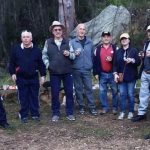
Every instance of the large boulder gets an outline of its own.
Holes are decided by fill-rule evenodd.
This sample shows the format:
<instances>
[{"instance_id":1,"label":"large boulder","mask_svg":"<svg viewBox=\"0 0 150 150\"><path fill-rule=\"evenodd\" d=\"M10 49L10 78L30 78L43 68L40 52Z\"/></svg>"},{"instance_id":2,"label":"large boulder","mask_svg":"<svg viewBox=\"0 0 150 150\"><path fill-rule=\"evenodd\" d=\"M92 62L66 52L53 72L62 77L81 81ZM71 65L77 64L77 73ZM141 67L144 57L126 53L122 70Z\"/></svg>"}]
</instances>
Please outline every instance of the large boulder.
<instances>
[{"instance_id":1,"label":"large boulder","mask_svg":"<svg viewBox=\"0 0 150 150\"><path fill-rule=\"evenodd\" d=\"M119 35L123 32L128 32L130 29L131 16L129 12L125 7L121 6L118 7L113 5L109 5L111 6L106 7L99 15L90 21L85 23L87 27L87 35L92 38L95 46L100 40L101 34L104 30L106 31L110 31L113 37L113 41L116 42ZM75 34L76 29L71 33L71 37L75 36L76 32Z\"/></svg>"}]
</instances>

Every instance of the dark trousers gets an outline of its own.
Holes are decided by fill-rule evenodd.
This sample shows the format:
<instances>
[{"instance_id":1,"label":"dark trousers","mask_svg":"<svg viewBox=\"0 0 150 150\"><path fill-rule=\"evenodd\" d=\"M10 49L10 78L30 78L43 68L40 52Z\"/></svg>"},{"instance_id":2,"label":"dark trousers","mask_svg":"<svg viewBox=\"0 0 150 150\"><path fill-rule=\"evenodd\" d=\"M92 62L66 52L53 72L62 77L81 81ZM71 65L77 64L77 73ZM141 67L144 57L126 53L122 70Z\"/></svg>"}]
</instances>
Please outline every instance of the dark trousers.
<instances>
[{"instance_id":1,"label":"dark trousers","mask_svg":"<svg viewBox=\"0 0 150 150\"><path fill-rule=\"evenodd\" d=\"M69 115L73 115L73 109L74 105L73 96L73 82L72 75L70 74L53 75L52 75L51 73L50 78L51 89L52 103L52 112L53 114L51 115L58 115L59 117L60 113L60 109L59 92L61 84L61 80L63 83L64 89L66 97L66 114Z\"/></svg>"},{"instance_id":2,"label":"dark trousers","mask_svg":"<svg viewBox=\"0 0 150 150\"><path fill-rule=\"evenodd\" d=\"M1 96L0 98L0 124L4 124L7 123L6 113L5 110L3 106Z\"/></svg>"},{"instance_id":3,"label":"dark trousers","mask_svg":"<svg viewBox=\"0 0 150 150\"><path fill-rule=\"evenodd\" d=\"M38 78L33 79L29 79L17 78L18 94L18 95L20 106L21 107L19 112L20 114L21 119L25 118L29 118L28 117L30 111L32 117L38 117L40 116L39 111L39 82Z\"/></svg>"}]
</instances>

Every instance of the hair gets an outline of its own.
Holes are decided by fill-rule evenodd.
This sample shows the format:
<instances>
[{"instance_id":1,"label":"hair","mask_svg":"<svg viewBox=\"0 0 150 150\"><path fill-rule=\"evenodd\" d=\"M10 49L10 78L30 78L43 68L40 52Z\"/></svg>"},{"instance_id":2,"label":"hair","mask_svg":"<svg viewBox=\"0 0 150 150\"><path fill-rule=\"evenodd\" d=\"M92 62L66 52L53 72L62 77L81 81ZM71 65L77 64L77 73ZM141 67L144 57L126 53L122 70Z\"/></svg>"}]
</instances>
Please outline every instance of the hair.
<instances>
[{"instance_id":1,"label":"hair","mask_svg":"<svg viewBox=\"0 0 150 150\"><path fill-rule=\"evenodd\" d=\"M29 34L29 35L32 39L32 33L31 32L27 30L23 30L21 33L21 37L25 34Z\"/></svg>"}]
</instances>

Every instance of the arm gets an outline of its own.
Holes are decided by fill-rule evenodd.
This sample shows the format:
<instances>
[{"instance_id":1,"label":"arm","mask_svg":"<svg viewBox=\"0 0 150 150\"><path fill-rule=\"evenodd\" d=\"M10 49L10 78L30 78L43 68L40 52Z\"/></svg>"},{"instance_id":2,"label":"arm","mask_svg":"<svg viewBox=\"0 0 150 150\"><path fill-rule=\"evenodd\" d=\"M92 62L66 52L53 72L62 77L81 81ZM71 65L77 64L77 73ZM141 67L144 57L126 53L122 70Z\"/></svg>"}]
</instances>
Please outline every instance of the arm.
<instances>
[{"instance_id":1,"label":"arm","mask_svg":"<svg viewBox=\"0 0 150 150\"><path fill-rule=\"evenodd\" d=\"M45 43L42 53L42 59L46 67L47 70L49 66L49 58L47 54L48 46L47 41L46 39Z\"/></svg>"}]
</instances>

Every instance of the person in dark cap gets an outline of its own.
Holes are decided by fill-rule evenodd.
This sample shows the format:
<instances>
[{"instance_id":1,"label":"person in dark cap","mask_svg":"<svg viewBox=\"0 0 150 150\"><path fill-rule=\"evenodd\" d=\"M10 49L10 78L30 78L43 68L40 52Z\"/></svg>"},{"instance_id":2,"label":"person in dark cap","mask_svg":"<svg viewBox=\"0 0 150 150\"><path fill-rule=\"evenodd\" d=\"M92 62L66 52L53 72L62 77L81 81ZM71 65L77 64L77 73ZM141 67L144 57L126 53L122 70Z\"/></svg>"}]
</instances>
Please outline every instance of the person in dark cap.
<instances>
[{"instance_id":1,"label":"person in dark cap","mask_svg":"<svg viewBox=\"0 0 150 150\"><path fill-rule=\"evenodd\" d=\"M72 59L74 59L74 55L75 54L71 53L68 40L66 40L63 36L63 35L65 28L59 21L53 21L53 22L49 29L50 31L53 35L53 37L46 40L43 51L43 56L42 56L44 64L45 64L47 69L49 70L50 78L51 93L52 99L52 107L51 105L52 111L52 120L53 122L57 122L60 118L60 109L59 92L61 84L61 81L63 84L66 97L66 118L71 121L74 121L75 119L73 109L74 109L73 90L72 68Z\"/></svg>"},{"instance_id":2,"label":"person in dark cap","mask_svg":"<svg viewBox=\"0 0 150 150\"><path fill-rule=\"evenodd\" d=\"M103 33L102 31L101 38L102 44L98 45L94 53L95 57L94 55L93 73L96 79L99 80L100 88L100 100L102 108L101 114L105 114L109 111L110 107L109 106L107 97L108 85L111 87L112 91L112 110L113 114L115 114L117 113L118 101L117 86L115 82L114 83L113 68L113 63L114 57L116 50L116 46L112 44L111 43L112 38L110 32L106 31L104 31Z\"/></svg>"}]
</instances>

